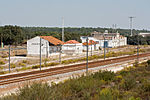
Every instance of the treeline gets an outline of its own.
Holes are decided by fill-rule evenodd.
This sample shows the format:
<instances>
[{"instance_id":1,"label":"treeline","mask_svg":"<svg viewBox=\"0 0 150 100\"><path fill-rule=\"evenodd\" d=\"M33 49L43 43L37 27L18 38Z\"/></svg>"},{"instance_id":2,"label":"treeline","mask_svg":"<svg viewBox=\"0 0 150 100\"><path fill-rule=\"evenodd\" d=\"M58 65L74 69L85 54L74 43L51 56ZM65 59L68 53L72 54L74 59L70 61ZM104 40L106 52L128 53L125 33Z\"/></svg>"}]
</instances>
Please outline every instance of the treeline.
<instances>
[{"instance_id":1,"label":"treeline","mask_svg":"<svg viewBox=\"0 0 150 100\"><path fill-rule=\"evenodd\" d=\"M129 36L127 36L127 44L134 45L139 45L137 44L142 45L150 45L150 36L144 37L143 37L139 35L135 35L131 37Z\"/></svg>"},{"instance_id":2,"label":"treeline","mask_svg":"<svg viewBox=\"0 0 150 100\"><path fill-rule=\"evenodd\" d=\"M61 33L62 29L57 27L22 27L18 26L6 25L7 26L0 27L0 41L4 41L2 42L6 45L10 44L13 45L17 45L26 42L27 40L36 36L45 35L49 36L47 35L53 36L61 40ZM90 33L94 31L101 32L103 33L106 29L107 30L111 33L117 32L118 31L121 35L129 37L128 43L132 45L137 44L131 41L135 41L137 39L134 37L130 37L129 38L130 30L128 29L117 29L115 30L111 28L99 28L101 27L94 28L90 27L86 27L76 28L68 27L66 28L65 29L65 41L72 40L76 40L80 42L81 42L80 37L81 36L86 36L86 35L90 36ZM136 35L137 33L144 32L150 32L146 30L133 30L133 34ZM147 38L142 38L141 44L149 44L149 42L145 42L149 40ZM142 42L143 40L144 42Z\"/></svg>"}]
</instances>

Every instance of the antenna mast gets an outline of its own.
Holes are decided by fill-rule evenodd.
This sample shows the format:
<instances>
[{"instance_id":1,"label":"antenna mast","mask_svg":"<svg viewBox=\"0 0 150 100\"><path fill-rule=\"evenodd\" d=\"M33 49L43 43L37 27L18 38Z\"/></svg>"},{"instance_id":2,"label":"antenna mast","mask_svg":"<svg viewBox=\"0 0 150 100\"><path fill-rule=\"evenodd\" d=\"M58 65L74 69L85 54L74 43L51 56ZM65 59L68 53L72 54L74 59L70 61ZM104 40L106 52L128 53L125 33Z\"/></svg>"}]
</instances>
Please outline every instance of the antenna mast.
<instances>
[{"instance_id":1,"label":"antenna mast","mask_svg":"<svg viewBox=\"0 0 150 100\"><path fill-rule=\"evenodd\" d=\"M132 29L132 22L133 20L132 19L136 17L131 17L133 16L129 17L130 19L130 32L131 34L129 35L133 36Z\"/></svg>"},{"instance_id":2,"label":"antenna mast","mask_svg":"<svg viewBox=\"0 0 150 100\"><path fill-rule=\"evenodd\" d=\"M64 17L62 17L62 40L64 43Z\"/></svg>"}]
</instances>

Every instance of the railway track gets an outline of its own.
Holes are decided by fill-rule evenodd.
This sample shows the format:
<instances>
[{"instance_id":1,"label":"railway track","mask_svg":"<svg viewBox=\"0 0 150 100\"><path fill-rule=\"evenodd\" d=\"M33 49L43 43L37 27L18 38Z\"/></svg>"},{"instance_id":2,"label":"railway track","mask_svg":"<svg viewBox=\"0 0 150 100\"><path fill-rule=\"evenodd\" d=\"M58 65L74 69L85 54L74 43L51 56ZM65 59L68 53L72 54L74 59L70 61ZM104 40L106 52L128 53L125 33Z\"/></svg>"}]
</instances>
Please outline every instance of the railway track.
<instances>
[{"instance_id":1,"label":"railway track","mask_svg":"<svg viewBox=\"0 0 150 100\"><path fill-rule=\"evenodd\" d=\"M54 75L66 73L76 71L85 69L86 63L81 63L83 64L79 64L67 66L54 68L47 69L40 71L34 71L21 73L15 74L4 76L0 76L0 86L9 84L14 83L25 81L28 81L29 80L41 78ZM120 62L131 60L133 60L137 58L137 55L133 55L131 56L121 57L112 59L102 60L93 62L89 62L88 67L91 68L97 67L100 66L107 65L115 63ZM146 54L141 54L140 53L139 58L146 57L150 56L150 53L144 53Z\"/></svg>"}]
</instances>

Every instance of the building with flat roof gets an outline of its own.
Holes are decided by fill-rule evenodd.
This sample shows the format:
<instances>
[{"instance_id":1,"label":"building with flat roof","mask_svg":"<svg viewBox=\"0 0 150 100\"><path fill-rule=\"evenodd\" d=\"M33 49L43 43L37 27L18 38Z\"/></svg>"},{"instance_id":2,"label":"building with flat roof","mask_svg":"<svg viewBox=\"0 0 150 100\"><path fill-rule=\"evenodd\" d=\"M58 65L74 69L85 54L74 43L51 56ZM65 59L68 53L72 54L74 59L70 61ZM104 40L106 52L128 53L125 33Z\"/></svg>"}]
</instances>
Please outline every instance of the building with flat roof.
<instances>
[{"instance_id":1,"label":"building with flat roof","mask_svg":"<svg viewBox=\"0 0 150 100\"><path fill-rule=\"evenodd\" d=\"M106 47L111 48L121 46L127 45L127 37L125 37L121 35L117 32L118 33L107 33L109 32L102 33L98 32L94 31L96 32L92 32L90 37L88 37L90 41L91 40L95 41L98 45L96 45L102 48L105 46ZM82 43L86 42L86 40L87 36L81 36L80 38L82 41Z\"/></svg>"},{"instance_id":2,"label":"building with flat roof","mask_svg":"<svg viewBox=\"0 0 150 100\"><path fill-rule=\"evenodd\" d=\"M139 35L142 35L140 36L145 37L150 36L150 33L139 33Z\"/></svg>"}]
</instances>

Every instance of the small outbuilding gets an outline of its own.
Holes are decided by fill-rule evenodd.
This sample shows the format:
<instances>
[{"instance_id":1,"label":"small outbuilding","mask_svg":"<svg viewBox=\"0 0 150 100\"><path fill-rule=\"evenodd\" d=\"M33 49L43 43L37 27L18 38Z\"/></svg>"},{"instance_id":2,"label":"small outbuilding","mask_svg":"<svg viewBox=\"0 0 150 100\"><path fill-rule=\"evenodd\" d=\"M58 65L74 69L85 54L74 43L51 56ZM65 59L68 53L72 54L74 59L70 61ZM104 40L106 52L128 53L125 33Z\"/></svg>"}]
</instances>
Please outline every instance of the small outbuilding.
<instances>
[{"instance_id":1,"label":"small outbuilding","mask_svg":"<svg viewBox=\"0 0 150 100\"><path fill-rule=\"evenodd\" d=\"M56 53L60 52L60 45L62 45L65 43L60 40L54 37L50 36L37 36L27 41L27 55L32 56L36 56L40 54L40 38L41 40L41 52L42 56L47 56L47 58L50 54L54 53Z\"/></svg>"},{"instance_id":2,"label":"small outbuilding","mask_svg":"<svg viewBox=\"0 0 150 100\"><path fill-rule=\"evenodd\" d=\"M65 42L63 46L62 47L62 53L69 54L77 54L82 53L83 49L82 43L77 42L79 41L74 40L70 40L66 42Z\"/></svg>"}]
</instances>

